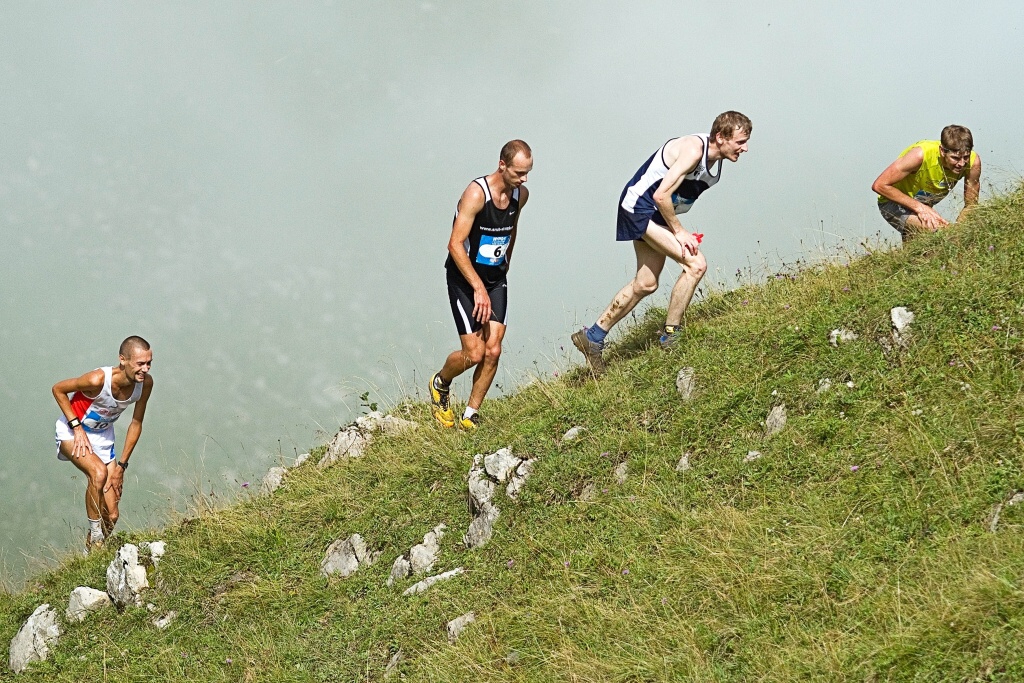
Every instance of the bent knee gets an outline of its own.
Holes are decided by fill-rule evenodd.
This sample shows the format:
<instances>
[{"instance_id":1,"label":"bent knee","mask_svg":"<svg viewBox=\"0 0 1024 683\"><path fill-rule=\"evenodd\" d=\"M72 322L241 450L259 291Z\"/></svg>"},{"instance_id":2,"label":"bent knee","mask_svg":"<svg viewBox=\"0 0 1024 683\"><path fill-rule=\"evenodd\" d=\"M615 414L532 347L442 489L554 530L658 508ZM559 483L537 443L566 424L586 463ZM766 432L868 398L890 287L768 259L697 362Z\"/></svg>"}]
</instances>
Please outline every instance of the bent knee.
<instances>
[{"instance_id":1,"label":"bent knee","mask_svg":"<svg viewBox=\"0 0 1024 683\"><path fill-rule=\"evenodd\" d=\"M500 358L502 351L500 344L486 347L485 352L485 360L492 362L496 362Z\"/></svg>"},{"instance_id":2,"label":"bent knee","mask_svg":"<svg viewBox=\"0 0 1024 683\"><path fill-rule=\"evenodd\" d=\"M112 526L118 522L119 518L119 512L115 510L113 511L109 511L104 520Z\"/></svg>"},{"instance_id":3,"label":"bent knee","mask_svg":"<svg viewBox=\"0 0 1024 683\"><path fill-rule=\"evenodd\" d=\"M650 295L657 291L658 287L658 280L652 280L636 278L633 283L633 290L638 296L645 297Z\"/></svg>"},{"instance_id":4,"label":"bent knee","mask_svg":"<svg viewBox=\"0 0 1024 683\"><path fill-rule=\"evenodd\" d=\"M478 348L474 347L474 348L464 350L463 355L467 366L473 366L479 364L483 359L485 355L485 349L482 347Z\"/></svg>"},{"instance_id":5,"label":"bent knee","mask_svg":"<svg viewBox=\"0 0 1024 683\"><path fill-rule=\"evenodd\" d=\"M105 466L100 466L89 470L87 474L90 484L99 487L105 486L108 474L107 470Z\"/></svg>"},{"instance_id":6,"label":"bent knee","mask_svg":"<svg viewBox=\"0 0 1024 683\"><path fill-rule=\"evenodd\" d=\"M702 254L699 253L684 260L683 265L687 273L698 279L702 278L705 274L707 270L707 263Z\"/></svg>"}]
</instances>

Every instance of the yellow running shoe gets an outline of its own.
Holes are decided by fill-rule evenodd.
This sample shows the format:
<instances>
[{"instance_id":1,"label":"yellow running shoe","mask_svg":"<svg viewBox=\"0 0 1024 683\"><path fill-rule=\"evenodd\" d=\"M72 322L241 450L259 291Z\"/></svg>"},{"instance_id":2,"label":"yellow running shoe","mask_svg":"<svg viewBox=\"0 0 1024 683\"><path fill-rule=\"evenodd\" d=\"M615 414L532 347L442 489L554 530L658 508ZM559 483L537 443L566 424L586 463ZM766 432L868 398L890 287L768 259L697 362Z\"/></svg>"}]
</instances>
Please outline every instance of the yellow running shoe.
<instances>
[{"instance_id":1,"label":"yellow running shoe","mask_svg":"<svg viewBox=\"0 0 1024 683\"><path fill-rule=\"evenodd\" d=\"M104 545L104 539L93 539L91 533L92 532L87 532L85 540L86 555L95 550L101 550Z\"/></svg>"},{"instance_id":2,"label":"yellow running shoe","mask_svg":"<svg viewBox=\"0 0 1024 683\"><path fill-rule=\"evenodd\" d=\"M469 431L475 431L479 426L479 422L480 418L478 413L474 413L471 417L462 417L459 421L459 427L464 430Z\"/></svg>"},{"instance_id":3,"label":"yellow running shoe","mask_svg":"<svg viewBox=\"0 0 1024 683\"><path fill-rule=\"evenodd\" d=\"M455 426L455 419L454 414L450 406L450 388L442 383L438 373L435 373L428 384L428 388L432 406L432 412L435 419L443 428L451 428Z\"/></svg>"}]
</instances>

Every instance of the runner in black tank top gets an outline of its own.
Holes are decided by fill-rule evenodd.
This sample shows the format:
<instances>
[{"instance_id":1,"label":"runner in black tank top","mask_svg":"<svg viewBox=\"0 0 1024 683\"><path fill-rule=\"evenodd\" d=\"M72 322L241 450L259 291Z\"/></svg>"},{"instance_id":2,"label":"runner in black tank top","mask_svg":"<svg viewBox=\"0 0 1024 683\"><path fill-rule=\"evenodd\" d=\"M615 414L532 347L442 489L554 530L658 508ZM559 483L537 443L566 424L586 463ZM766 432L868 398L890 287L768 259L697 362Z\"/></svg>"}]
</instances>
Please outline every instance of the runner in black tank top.
<instances>
[{"instance_id":1,"label":"runner in black tank top","mask_svg":"<svg viewBox=\"0 0 1024 683\"><path fill-rule=\"evenodd\" d=\"M462 347L449 355L442 369L431 378L429 390L435 418L443 427L453 427L456 421L450 402L449 385L453 379L475 365L473 385L465 413L458 424L467 429L475 429L478 421L477 411L495 375L506 325L507 303L507 287L506 276L515 242L519 215L529 196L524 185L533 164L530 147L522 140L512 140L502 148L498 169L487 176L475 179L464 192L458 204L448 245L448 257L445 263L450 304Z\"/></svg>"}]
</instances>

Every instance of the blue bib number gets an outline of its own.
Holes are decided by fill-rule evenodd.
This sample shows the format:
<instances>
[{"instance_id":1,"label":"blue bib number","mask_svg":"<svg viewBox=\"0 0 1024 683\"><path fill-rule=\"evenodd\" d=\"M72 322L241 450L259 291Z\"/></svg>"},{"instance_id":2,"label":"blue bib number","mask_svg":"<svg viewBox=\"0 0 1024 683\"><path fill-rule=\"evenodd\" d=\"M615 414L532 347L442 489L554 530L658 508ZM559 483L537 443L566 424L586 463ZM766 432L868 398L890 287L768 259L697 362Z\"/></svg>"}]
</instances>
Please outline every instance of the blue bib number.
<instances>
[{"instance_id":1,"label":"blue bib number","mask_svg":"<svg viewBox=\"0 0 1024 683\"><path fill-rule=\"evenodd\" d=\"M510 241L510 236L496 236L482 235L480 241L478 252L476 259L476 263L487 266L501 266L505 261L505 253Z\"/></svg>"}]
</instances>

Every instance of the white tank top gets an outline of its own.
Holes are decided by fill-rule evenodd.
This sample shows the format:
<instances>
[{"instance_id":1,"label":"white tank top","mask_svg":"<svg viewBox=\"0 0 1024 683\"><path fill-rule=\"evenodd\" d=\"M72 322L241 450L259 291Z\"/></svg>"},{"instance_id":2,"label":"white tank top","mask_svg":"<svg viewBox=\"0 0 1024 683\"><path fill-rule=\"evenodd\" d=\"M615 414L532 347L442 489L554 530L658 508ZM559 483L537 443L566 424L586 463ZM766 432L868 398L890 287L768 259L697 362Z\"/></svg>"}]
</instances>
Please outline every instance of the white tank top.
<instances>
[{"instance_id":1,"label":"white tank top","mask_svg":"<svg viewBox=\"0 0 1024 683\"><path fill-rule=\"evenodd\" d=\"M129 406L138 401L141 396L143 388L143 383L137 381L130 397L124 401L119 401L113 396L111 388L112 367L102 367L104 374L104 382L100 393L94 398L87 397L83 392L79 391L74 394L71 400L71 405L75 414L86 430L99 432L109 428Z\"/></svg>"}]
</instances>

